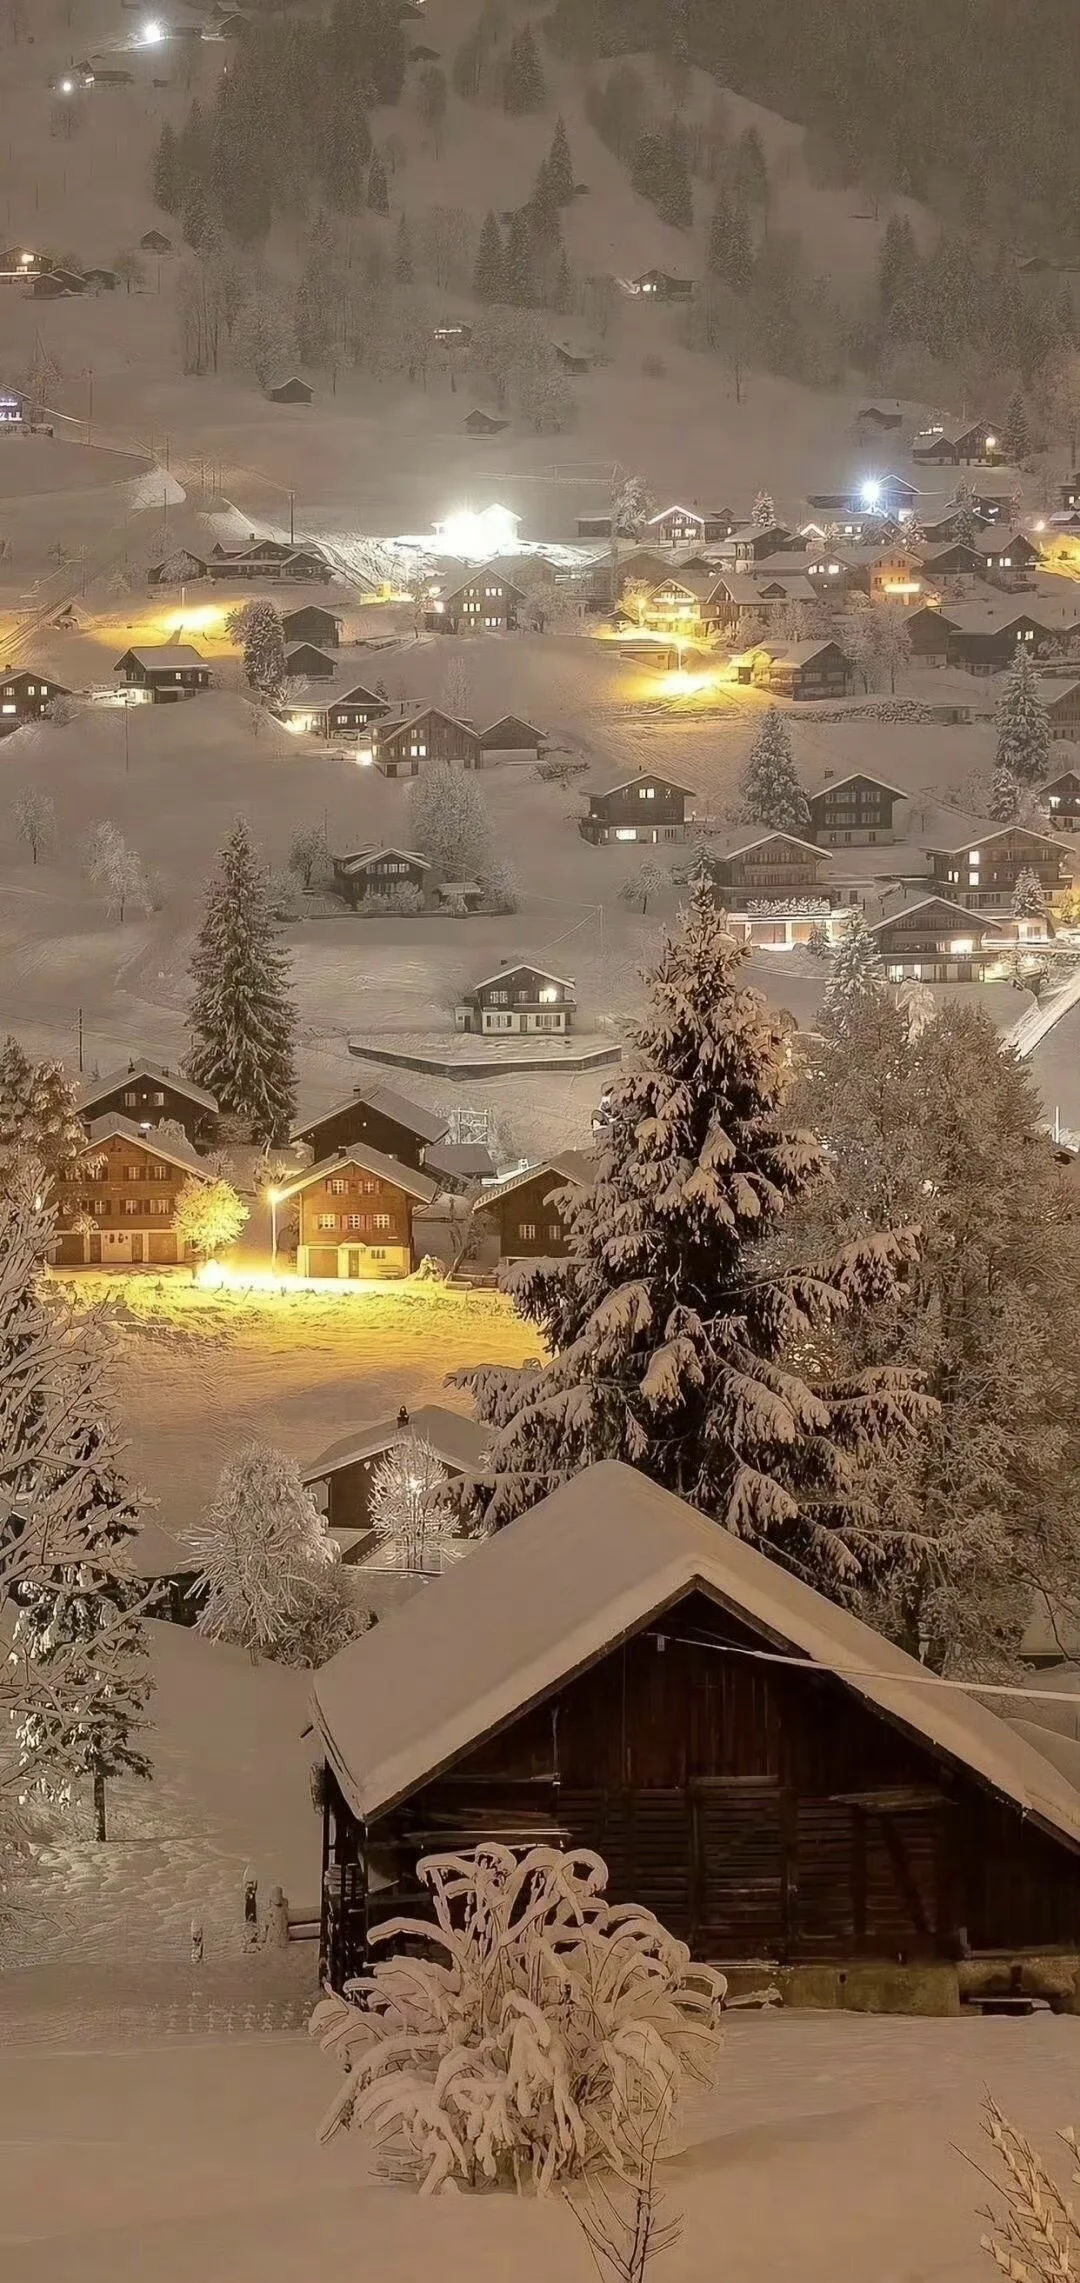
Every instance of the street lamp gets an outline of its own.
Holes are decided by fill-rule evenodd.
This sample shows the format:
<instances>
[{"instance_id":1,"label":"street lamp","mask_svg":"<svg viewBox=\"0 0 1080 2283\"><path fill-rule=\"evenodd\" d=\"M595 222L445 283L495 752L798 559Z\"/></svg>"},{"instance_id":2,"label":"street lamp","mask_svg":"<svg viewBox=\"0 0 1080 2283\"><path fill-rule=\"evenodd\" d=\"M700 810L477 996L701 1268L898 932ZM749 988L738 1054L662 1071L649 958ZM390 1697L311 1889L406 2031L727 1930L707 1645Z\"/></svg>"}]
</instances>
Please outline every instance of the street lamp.
<instances>
[{"instance_id":1,"label":"street lamp","mask_svg":"<svg viewBox=\"0 0 1080 2283\"><path fill-rule=\"evenodd\" d=\"M279 1203L283 1201L286 1193L272 1186L266 1193L266 1198L271 1210L272 1248L272 1270L276 1273L278 1236L277 1231L277 1210Z\"/></svg>"}]
</instances>

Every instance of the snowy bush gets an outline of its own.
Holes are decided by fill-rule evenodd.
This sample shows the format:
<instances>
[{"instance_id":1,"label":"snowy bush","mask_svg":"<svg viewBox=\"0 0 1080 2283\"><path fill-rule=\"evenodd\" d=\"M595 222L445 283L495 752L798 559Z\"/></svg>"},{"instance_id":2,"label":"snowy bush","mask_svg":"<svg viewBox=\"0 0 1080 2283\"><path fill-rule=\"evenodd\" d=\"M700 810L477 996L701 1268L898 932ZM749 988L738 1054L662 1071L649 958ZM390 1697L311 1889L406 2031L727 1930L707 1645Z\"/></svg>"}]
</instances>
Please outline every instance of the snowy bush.
<instances>
[{"instance_id":1,"label":"snowy bush","mask_svg":"<svg viewBox=\"0 0 1080 2283\"><path fill-rule=\"evenodd\" d=\"M595 1853L537 1846L523 1853L489 1842L467 1853L428 1857L417 1871L431 1895L435 1921L393 1919L371 1933L371 1943L406 1943L412 1955L393 1955L314 2009L311 2032L343 2061L348 2077L321 2127L324 2140L347 2126L404 2152L424 2194L450 2183L471 2187L487 2182L539 2191L602 2167L625 2174L636 2160L642 2115L658 2119L667 2138L685 2081L712 2082L718 2063L725 1977L715 1969L691 1964L689 1950L639 1905L611 1906L605 1899L608 1869Z\"/></svg>"},{"instance_id":2,"label":"snowy bush","mask_svg":"<svg viewBox=\"0 0 1080 2283\"><path fill-rule=\"evenodd\" d=\"M431 1444L411 1433L385 1455L372 1474L369 1499L371 1524L380 1537L388 1564L409 1572L441 1567L449 1541L457 1537L458 1516L449 1494L447 1471ZM434 1274L442 1277L442 1265L436 1261ZM458 1540L456 1551L464 1551L465 1541Z\"/></svg>"},{"instance_id":3,"label":"snowy bush","mask_svg":"<svg viewBox=\"0 0 1080 2283\"><path fill-rule=\"evenodd\" d=\"M988 2210L982 2215L991 2221L995 2232L981 2236L981 2245L1010 2283L1065 2283L1080 2272L1080 2229L1071 2205L1037 2150L1009 2121L989 2095L984 2103L984 2127L1005 2175L1002 2188L1006 2201L1003 2215ZM1080 2153L1075 2130L1069 2126L1058 2134L1075 2163ZM1072 2183L1080 2186L1080 2170L1072 2171Z\"/></svg>"},{"instance_id":4,"label":"snowy bush","mask_svg":"<svg viewBox=\"0 0 1080 2283\"><path fill-rule=\"evenodd\" d=\"M371 916L414 916L425 910L425 899L422 889L414 883L402 882L383 891L366 894L360 907L362 913Z\"/></svg>"},{"instance_id":5,"label":"snowy bush","mask_svg":"<svg viewBox=\"0 0 1080 2283\"><path fill-rule=\"evenodd\" d=\"M339 1549L301 1478L296 1462L278 1451L251 1443L223 1468L211 1507L187 1540L200 1571L192 1595L202 1601L196 1628L208 1638L246 1648L255 1662L262 1653L294 1666L317 1666L364 1628L368 1620L358 1605L353 1580L341 1570Z\"/></svg>"}]
</instances>

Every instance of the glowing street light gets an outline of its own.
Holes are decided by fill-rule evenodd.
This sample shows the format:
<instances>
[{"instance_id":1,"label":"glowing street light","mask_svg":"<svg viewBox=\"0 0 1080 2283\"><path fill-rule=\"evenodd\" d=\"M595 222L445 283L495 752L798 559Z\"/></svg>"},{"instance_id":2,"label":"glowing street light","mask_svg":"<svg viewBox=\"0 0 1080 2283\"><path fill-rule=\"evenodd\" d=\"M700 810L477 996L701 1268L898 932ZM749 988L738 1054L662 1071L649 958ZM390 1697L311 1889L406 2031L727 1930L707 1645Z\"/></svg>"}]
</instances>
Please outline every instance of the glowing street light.
<instances>
[{"instance_id":1,"label":"glowing street light","mask_svg":"<svg viewBox=\"0 0 1080 2283\"><path fill-rule=\"evenodd\" d=\"M872 511L880 505L882 494L882 488L880 482L876 479L870 479L862 485L860 494L863 506L868 510Z\"/></svg>"},{"instance_id":2,"label":"glowing street light","mask_svg":"<svg viewBox=\"0 0 1080 2283\"><path fill-rule=\"evenodd\" d=\"M166 37L165 29L161 23L155 20L151 20L142 26L140 36L142 43L148 45L160 44Z\"/></svg>"},{"instance_id":3,"label":"glowing street light","mask_svg":"<svg viewBox=\"0 0 1080 2283\"><path fill-rule=\"evenodd\" d=\"M467 509L457 511L435 526L436 535L442 547L452 555L466 561L483 561L503 552L513 551L517 548L520 517L501 505L493 504L482 511Z\"/></svg>"},{"instance_id":4,"label":"glowing street light","mask_svg":"<svg viewBox=\"0 0 1080 2283\"><path fill-rule=\"evenodd\" d=\"M65 79L60 83L61 87L61 92L68 95L74 92L74 82L69 79Z\"/></svg>"},{"instance_id":5,"label":"glowing street light","mask_svg":"<svg viewBox=\"0 0 1080 2283\"><path fill-rule=\"evenodd\" d=\"M271 1212L272 1247L272 1270L276 1272L278 1235L277 1230L277 1209L287 1193L277 1188L272 1187L266 1191L266 1199L270 1206Z\"/></svg>"}]
</instances>

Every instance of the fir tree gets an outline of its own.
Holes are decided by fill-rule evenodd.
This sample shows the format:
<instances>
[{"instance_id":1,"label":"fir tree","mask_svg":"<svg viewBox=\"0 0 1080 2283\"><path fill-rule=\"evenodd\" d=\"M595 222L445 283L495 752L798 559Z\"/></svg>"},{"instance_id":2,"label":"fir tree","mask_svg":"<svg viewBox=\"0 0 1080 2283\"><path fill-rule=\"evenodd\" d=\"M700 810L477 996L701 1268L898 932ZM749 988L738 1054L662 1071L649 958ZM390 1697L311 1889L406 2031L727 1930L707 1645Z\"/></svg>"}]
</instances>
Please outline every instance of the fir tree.
<instances>
[{"instance_id":1,"label":"fir tree","mask_svg":"<svg viewBox=\"0 0 1080 2283\"><path fill-rule=\"evenodd\" d=\"M994 770L987 807L988 816L997 824L1009 824L1015 822L1020 812L1021 798L1018 780L1008 766L998 764Z\"/></svg>"},{"instance_id":2,"label":"fir tree","mask_svg":"<svg viewBox=\"0 0 1080 2283\"><path fill-rule=\"evenodd\" d=\"M265 702L275 702L279 697L288 672L283 622L275 606L267 599L260 598L244 606L227 621L228 630L243 641L245 675L250 687L256 690Z\"/></svg>"},{"instance_id":3,"label":"fir tree","mask_svg":"<svg viewBox=\"0 0 1080 2283\"><path fill-rule=\"evenodd\" d=\"M876 940L860 910L856 908L852 912L842 934L833 948L829 973L822 1001L822 1014L839 1029L848 1021L852 1013L868 996L872 997L881 989L883 981L880 957Z\"/></svg>"},{"instance_id":4,"label":"fir tree","mask_svg":"<svg viewBox=\"0 0 1080 2283\"><path fill-rule=\"evenodd\" d=\"M980 526L973 488L967 481L960 481L957 485L951 505L950 512L956 543L972 546L977 536Z\"/></svg>"},{"instance_id":5,"label":"fir tree","mask_svg":"<svg viewBox=\"0 0 1080 2283\"><path fill-rule=\"evenodd\" d=\"M806 831L810 822L808 803L798 779L787 725L776 707L769 706L750 750L740 785L745 820L800 834Z\"/></svg>"},{"instance_id":6,"label":"fir tree","mask_svg":"<svg viewBox=\"0 0 1080 2283\"><path fill-rule=\"evenodd\" d=\"M505 296L505 270L502 239L495 213L490 210L485 217L480 234L473 277L473 292L476 299L488 305L502 301Z\"/></svg>"},{"instance_id":7,"label":"fir tree","mask_svg":"<svg viewBox=\"0 0 1080 2283\"><path fill-rule=\"evenodd\" d=\"M437 864L445 876L457 880L479 878L491 862L492 832L490 817L473 773L449 764L440 764L425 770L412 786L409 799L409 844Z\"/></svg>"},{"instance_id":8,"label":"fir tree","mask_svg":"<svg viewBox=\"0 0 1080 2283\"><path fill-rule=\"evenodd\" d=\"M190 1550L199 1570L196 1588L202 1602L196 1627L205 1637L247 1649L254 1663L262 1654L300 1667L323 1662L363 1627L364 1621L340 1570L340 1551L301 1476L296 1461L273 1449L253 1444L243 1447L221 1472L212 1503L199 1525L189 1535Z\"/></svg>"},{"instance_id":9,"label":"fir tree","mask_svg":"<svg viewBox=\"0 0 1080 2283\"><path fill-rule=\"evenodd\" d=\"M709 269L734 292L744 295L752 283L754 263L753 240L748 212L742 200L734 198L722 183L717 191L711 220L707 258Z\"/></svg>"},{"instance_id":10,"label":"fir tree","mask_svg":"<svg viewBox=\"0 0 1080 2283\"><path fill-rule=\"evenodd\" d=\"M997 740L996 759L998 769L1008 769L1020 786L1036 786L1045 780L1049 771L1050 749L1049 715L1039 701L1036 675L1026 646L1019 644L1000 697L997 712Z\"/></svg>"},{"instance_id":11,"label":"fir tree","mask_svg":"<svg viewBox=\"0 0 1080 2283\"><path fill-rule=\"evenodd\" d=\"M1037 873L1030 869L1024 869L1018 874L1012 898L1012 916L1019 920L1042 919L1046 913L1042 887Z\"/></svg>"},{"instance_id":12,"label":"fir tree","mask_svg":"<svg viewBox=\"0 0 1080 2283\"><path fill-rule=\"evenodd\" d=\"M166 214L174 215L179 212L184 196L184 173L175 133L169 122L165 121L160 132L152 163L152 191L155 202Z\"/></svg>"},{"instance_id":13,"label":"fir tree","mask_svg":"<svg viewBox=\"0 0 1080 2283\"><path fill-rule=\"evenodd\" d=\"M246 825L238 820L222 850L219 869L208 890L204 917L192 959L193 992L188 1017L192 1043L187 1062L188 1075L215 1095L224 1114L244 1122L258 1141L285 1142L295 1114L293 1047L295 1017L289 992L287 955L279 948L278 932L269 909L265 877L255 860Z\"/></svg>"},{"instance_id":14,"label":"fir tree","mask_svg":"<svg viewBox=\"0 0 1080 2283\"><path fill-rule=\"evenodd\" d=\"M776 525L776 509L771 495L764 489L760 489L755 498L752 510L752 522L758 528L768 530Z\"/></svg>"},{"instance_id":15,"label":"fir tree","mask_svg":"<svg viewBox=\"0 0 1080 2283\"><path fill-rule=\"evenodd\" d=\"M367 205L370 210L381 215L387 215L389 211L389 200L386 167L377 152L371 159L368 173L367 190Z\"/></svg>"},{"instance_id":16,"label":"fir tree","mask_svg":"<svg viewBox=\"0 0 1080 2283\"><path fill-rule=\"evenodd\" d=\"M1031 438L1023 395L1018 389L1012 396L1006 413L1002 436L1002 449L1009 463L1016 467L1022 467L1031 452Z\"/></svg>"},{"instance_id":17,"label":"fir tree","mask_svg":"<svg viewBox=\"0 0 1080 2283\"><path fill-rule=\"evenodd\" d=\"M551 295L551 306L559 313L567 313L573 310L575 303L574 275L565 248L560 251L558 267Z\"/></svg>"},{"instance_id":18,"label":"fir tree","mask_svg":"<svg viewBox=\"0 0 1080 2283\"><path fill-rule=\"evenodd\" d=\"M33 1162L51 1183L70 1170L86 1143L86 1132L76 1110L75 1095L61 1064L54 1062L32 1063L16 1040L9 1035L0 1051L0 1188L7 1186L16 1168Z\"/></svg>"},{"instance_id":19,"label":"fir tree","mask_svg":"<svg viewBox=\"0 0 1080 2283\"><path fill-rule=\"evenodd\" d=\"M415 277L415 270L412 248L412 238L407 218L403 213L400 218L396 234L394 254L394 271L395 283L406 285L413 285Z\"/></svg>"},{"instance_id":20,"label":"fir tree","mask_svg":"<svg viewBox=\"0 0 1080 2283\"><path fill-rule=\"evenodd\" d=\"M568 204L573 198L575 189L575 177L571 153L564 121L560 115L557 119L549 152L545 164L547 181L551 195L558 205Z\"/></svg>"},{"instance_id":21,"label":"fir tree","mask_svg":"<svg viewBox=\"0 0 1080 2283\"><path fill-rule=\"evenodd\" d=\"M508 228L504 255L503 286L505 299L515 308L533 308L537 302L537 246L532 217L528 206L512 213Z\"/></svg>"},{"instance_id":22,"label":"fir tree","mask_svg":"<svg viewBox=\"0 0 1080 2283\"><path fill-rule=\"evenodd\" d=\"M766 208L769 201L769 181L767 164L760 134L756 128L750 126L739 136L734 155L734 185L744 202Z\"/></svg>"},{"instance_id":23,"label":"fir tree","mask_svg":"<svg viewBox=\"0 0 1080 2283\"><path fill-rule=\"evenodd\" d=\"M878 298L882 316L889 331L900 336L907 331L912 313L913 294L920 269L920 257L910 222L906 217L890 216L883 235L878 274Z\"/></svg>"},{"instance_id":24,"label":"fir tree","mask_svg":"<svg viewBox=\"0 0 1080 2283\"><path fill-rule=\"evenodd\" d=\"M625 1460L831 1591L848 1585L874 1560L859 1460L912 1434L927 1408L903 1374L812 1386L796 1366L843 1316L894 1294L918 1247L911 1229L863 1238L808 1270L776 1264L769 1248L792 1209L825 1181L825 1154L810 1134L788 1127L783 1116L792 1079L785 1021L741 982L747 952L729 938L704 880L695 883L690 911L647 977L648 1009L633 1029L628 1064L614 1086L594 1186L559 1200L569 1225L569 1257L511 1272L517 1310L540 1331L551 1361L514 1370L482 1368L460 1375L493 1433L487 1463L495 1487L476 1496L488 1522L500 1526L598 1458Z\"/></svg>"},{"instance_id":25,"label":"fir tree","mask_svg":"<svg viewBox=\"0 0 1080 2283\"><path fill-rule=\"evenodd\" d=\"M186 244L196 251L202 246L210 225L210 205L207 190L201 177L194 175L187 180L184 191L181 218L182 233Z\"/></svg>"},{"instance_id":26,"label":"fir tree","mask_svg":"<svg viewBox=\"0 0 1080 2283\"><path fill-rule=\"evenodd\" d=\"M505 110L513 114L523 114L542 109L546 99L546 88L535 39L531 26L527 24L512 37L504 73L503 96Z\"/></svg>"}]
</instances>

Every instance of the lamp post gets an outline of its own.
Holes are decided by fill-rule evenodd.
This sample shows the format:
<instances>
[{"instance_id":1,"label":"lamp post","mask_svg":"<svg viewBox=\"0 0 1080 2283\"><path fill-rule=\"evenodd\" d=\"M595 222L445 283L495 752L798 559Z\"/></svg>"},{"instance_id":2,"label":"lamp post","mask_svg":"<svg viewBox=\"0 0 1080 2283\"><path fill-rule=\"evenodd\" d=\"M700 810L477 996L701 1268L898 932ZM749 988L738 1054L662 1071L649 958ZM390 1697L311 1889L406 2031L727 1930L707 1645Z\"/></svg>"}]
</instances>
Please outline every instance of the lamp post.
<instances>
[{"instance_id":1,"label":"lamp post","mask_svg":"<svg viewBox=\"0 0 1080 2283\"><path fill-rule=\"evenodd\" d=\"M266 1193L271 1212L272 1256L272 1272L276 1273L278 1236L277 1231L277 1208L285 1193L276 1188L272 1187Z\"/></svg>"}]
</instances>

